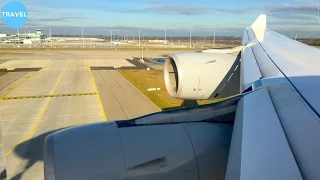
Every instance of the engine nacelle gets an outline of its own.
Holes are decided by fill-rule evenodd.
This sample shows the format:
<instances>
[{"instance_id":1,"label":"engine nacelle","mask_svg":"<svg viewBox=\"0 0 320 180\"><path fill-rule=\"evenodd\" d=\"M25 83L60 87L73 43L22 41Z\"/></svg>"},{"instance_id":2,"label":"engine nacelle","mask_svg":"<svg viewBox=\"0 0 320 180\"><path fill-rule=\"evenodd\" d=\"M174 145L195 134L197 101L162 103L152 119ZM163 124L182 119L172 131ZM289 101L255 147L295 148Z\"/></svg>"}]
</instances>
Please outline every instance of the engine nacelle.
<instances>
[{"instance_id":1,"label":"engine nacelle","mask_svg":"<svg viewBox=\"0 0 320 180\"><path fill-rule=\"evenodd\" d=\"M179 53L168 56L166 59L164 71L164 76L166 88L170 95L175 98L193 100L199 100L221 98L238 94L240 90L240 55L236 56L224 53L218 53L216 52L199 52ZM223 50L223 52L228 52L228 50Z\"/></svg>"},{"instance_id":2,"label":"engine nacelle","mask_svg":"<svg viewBox=\"0 0 320 180\"><path fill-rule=\"evenodd\" d=\"M44 153L44 158L45 180L68 180L72 179L83 180L100 180L104 179L115 180L160 180L167 179L200 180L207 180L212 179L223 180L225 176L232 133L233 124L197 123L171 124L147 126L122 127L115 122L89 125L73 128L54 133L46 138Z\"/></svg>"},{"instance_id":3,"label":"engine nacelle","mask_svg":"<svg viewBox=\"0 0 320 180\"><path fill-rule=\"evenodd\" d=\"M102 179L115 180L161 180L165 179L188 180L224 180L227 167L231 140L233 132L234 122L238 102L243 96L241 95L221 102L205 105L159 112L130 120L111 122L106 122L71 128L55 132L47 137L45 141L44 152L44 162L45 180L68 180L72 179L81 180L98 180Z\"/></svg>"}]
</instances>

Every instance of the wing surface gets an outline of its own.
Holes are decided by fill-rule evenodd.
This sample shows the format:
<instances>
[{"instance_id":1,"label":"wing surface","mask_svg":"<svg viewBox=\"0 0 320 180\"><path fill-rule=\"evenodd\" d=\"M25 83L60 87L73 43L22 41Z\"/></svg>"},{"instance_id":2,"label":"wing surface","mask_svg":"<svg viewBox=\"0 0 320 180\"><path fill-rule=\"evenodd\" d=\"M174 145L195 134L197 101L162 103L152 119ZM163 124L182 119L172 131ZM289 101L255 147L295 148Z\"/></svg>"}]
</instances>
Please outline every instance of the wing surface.
<instances>
[{"instance_id":1,"label":"wing surface","mask_svg":"<svg viewBox=\"0 0 320 180\"><path fill-rule=\"evenodd\" d=\"M266 90L269 96L276 114L276 117L271 118L265 114L261 114L260 121L268 119L271 121L277 118L282 128L300 172L303 179L319 179L320 173L316 167L320 166L320 101L320 50L306 45L277 33L266 28L266 20L265 15L261 15L251 27L244 29L243 44L248 46L242 51L242 65L241 90L244 91L249 88L253 89L253 94L262 89ZM269 104L264 100L257 102L248 96L244 98L247 103L246 107L254 104L259 107L265 109L271 108ZM247 108L243 108L244 115L253 113L247 109ZM271 134L276 129L267 127Z\"/></svg>"}]
</instances>

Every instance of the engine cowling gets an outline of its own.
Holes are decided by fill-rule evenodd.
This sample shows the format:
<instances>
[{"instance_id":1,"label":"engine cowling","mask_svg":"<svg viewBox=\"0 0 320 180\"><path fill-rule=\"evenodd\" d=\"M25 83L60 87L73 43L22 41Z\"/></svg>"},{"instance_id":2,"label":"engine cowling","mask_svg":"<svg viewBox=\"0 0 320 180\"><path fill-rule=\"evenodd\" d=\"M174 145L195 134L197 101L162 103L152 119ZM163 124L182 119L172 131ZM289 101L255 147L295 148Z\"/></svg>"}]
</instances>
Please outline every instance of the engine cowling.
<instances>
[{"instance_id":1,"label":"engine cowling","mask_svg":"<svg viewBox=\"0 0 320 180\"><path fill-rule=\"evenodd\" d=\"M72 128L54 133L46 138L44 153L44 167L46 180L68 180L72 179L83 180L100 180L104 179L115 180L154 180L173 179L194 180L225 179L225 175L232 133L233 124L205 123L190 123L127 127L122 127L115 122L109 123L102 123Z\"/></svg>"},{"instance_id":2,"label":"engine cowling","mask_svg":"<svg viewBox=\"0 0 320 180\"><path fill-rule=\"evenodd\" d=\"M191 52L187 53L179 53L168 56L166 59L164 71L164 76L166 88L168 92L172 97L180 99L199 100L221 98L238 94L240 85L240 54L236 56L224 53L204 52Z\"/></svg>"}]
</instances>

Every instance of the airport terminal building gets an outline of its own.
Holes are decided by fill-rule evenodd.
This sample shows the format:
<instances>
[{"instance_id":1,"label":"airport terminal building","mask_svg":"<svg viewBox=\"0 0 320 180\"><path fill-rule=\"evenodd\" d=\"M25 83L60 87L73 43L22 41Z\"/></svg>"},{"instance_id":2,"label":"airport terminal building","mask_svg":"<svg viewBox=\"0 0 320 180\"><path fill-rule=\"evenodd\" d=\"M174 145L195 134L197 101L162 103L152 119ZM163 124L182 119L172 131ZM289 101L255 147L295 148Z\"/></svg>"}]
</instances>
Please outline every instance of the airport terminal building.
<instances>
[{"instance_id":1,"label":"airport terminal building","mask_svg":"<svg viewBox=\"0 0 320 180\"><path fill-rule=\"evenodd\" d=\"M44 36L41 29L36 29L36 32L34 33L26 33L22 34L18 33L14 35L0 34L0 42L3 43L23 44L27 44L40 43Z\"/></svg>"}]
</instances>

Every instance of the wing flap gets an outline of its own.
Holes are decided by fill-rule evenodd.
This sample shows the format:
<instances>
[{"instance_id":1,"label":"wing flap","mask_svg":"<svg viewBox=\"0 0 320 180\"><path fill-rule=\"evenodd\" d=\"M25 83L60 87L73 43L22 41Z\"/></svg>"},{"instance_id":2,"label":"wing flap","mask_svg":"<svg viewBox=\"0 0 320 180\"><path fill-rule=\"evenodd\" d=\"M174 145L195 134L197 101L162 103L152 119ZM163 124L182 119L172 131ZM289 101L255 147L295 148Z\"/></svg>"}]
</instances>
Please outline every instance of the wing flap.
<instances>
[{"instance_id":1,"label":"wing flap","mask_svg":"<svg viewBox=\"0 0 320 180\"><path fill-rule=\"evenodd\" d=\"M317 169L320 165L320 155L319 157L320 147L319 139L320 135L320 125L318 117L310 110L308 106L305 102L296 91L292 88L284 77L282 78L273 78L265 79L261 80L262 87L267 87L271 99L275 109L277 113L290 146L296 160L297 164L304 179L319 179L320 175L320 171Z\"/></svg>"},{"instance_id":2,"label":"wing flap","mask_svg":"<svg viewBox=\"0 0 320 180\"><path fill-rule=\"evenodd\" d=\"M300 172L281 125L273 105L267 89L261 89L243 97L238 104L231 144L228 165L226 175L226 179L244 179L248 180L263 179L302 179Z\"/></svg>"}]
</instances>

